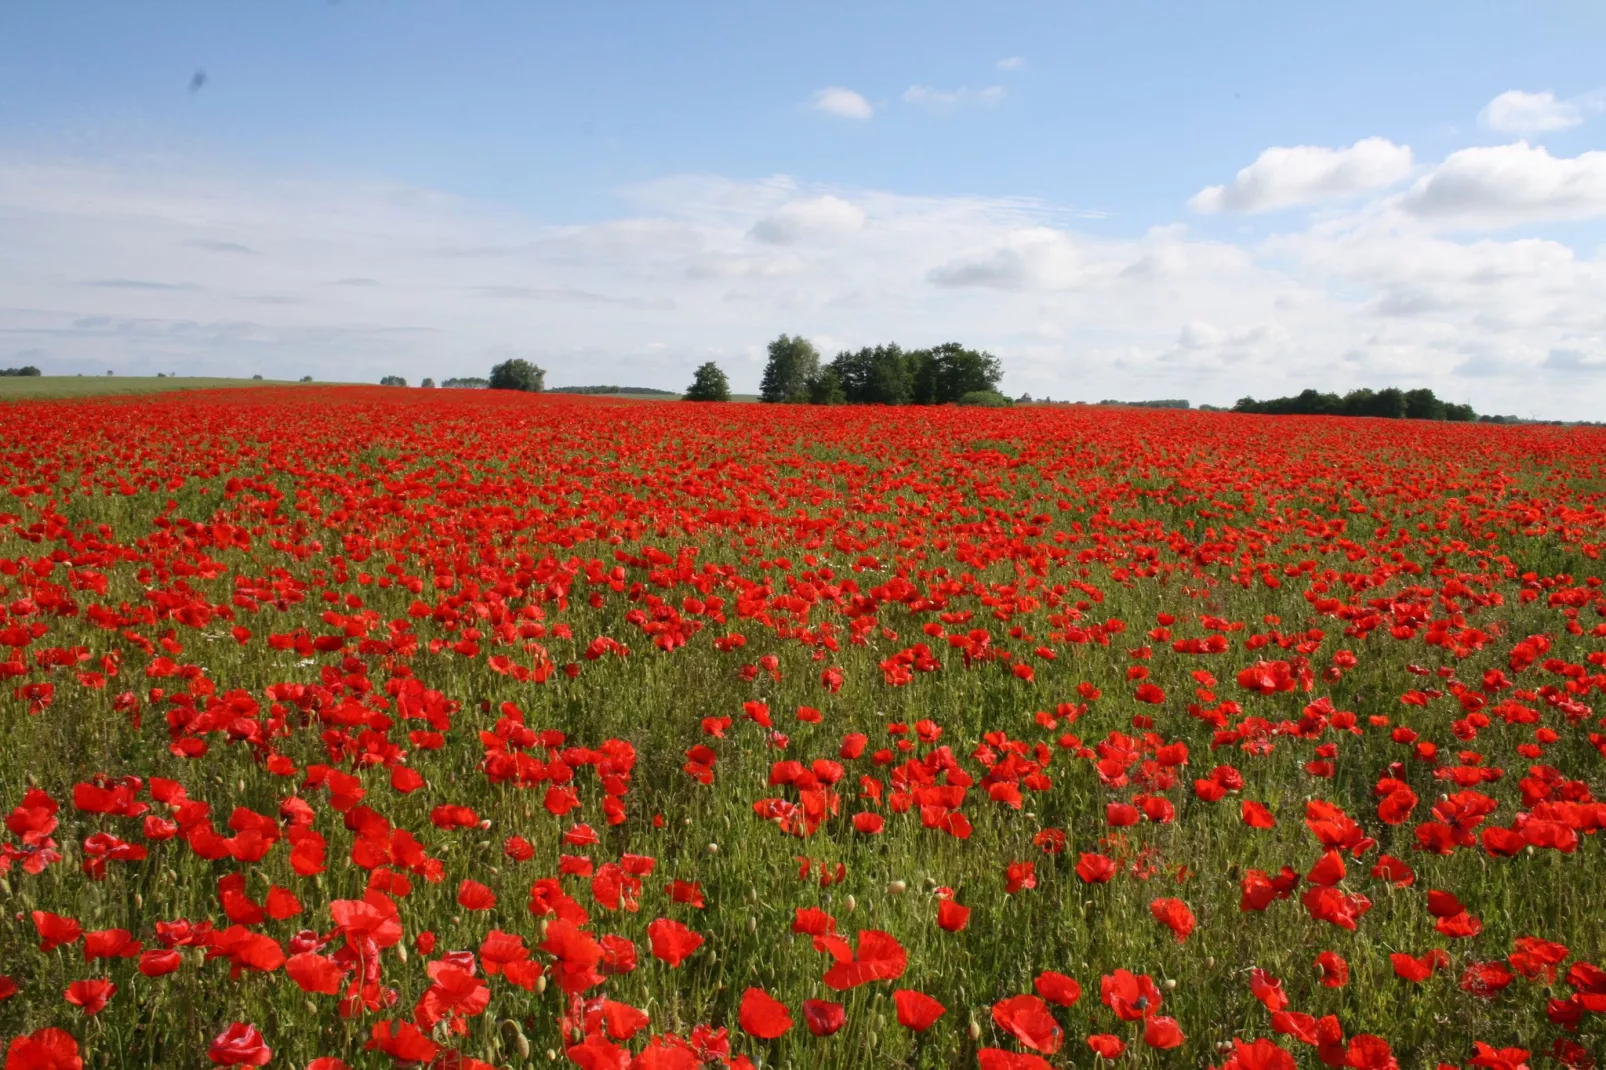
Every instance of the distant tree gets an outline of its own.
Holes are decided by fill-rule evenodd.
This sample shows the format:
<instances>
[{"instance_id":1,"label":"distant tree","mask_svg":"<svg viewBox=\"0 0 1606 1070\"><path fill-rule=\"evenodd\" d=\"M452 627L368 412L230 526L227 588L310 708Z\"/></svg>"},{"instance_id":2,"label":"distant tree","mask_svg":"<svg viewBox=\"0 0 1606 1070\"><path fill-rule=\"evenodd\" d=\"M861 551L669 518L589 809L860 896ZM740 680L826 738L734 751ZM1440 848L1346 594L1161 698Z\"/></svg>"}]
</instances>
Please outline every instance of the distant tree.
<instances>
[{"instance_id":1,"label":"distant tree","mask_svg":"<svg viewBox=\"0 0 1606 1070\"><path fill-rule=\"evenodd\" d=\"M545 370L526 360L514 358L494 366L491 370L489 382L490 389L512 390L528 392L539 392L543 390Z\"/></svg>"},{"instance_id":2,"label":"distant tree","mask_svg":"<svg viewBox=\"0 0 1606 1070\"><path fill-rule=\"evenodd\" d=\"M165 379L166 377L165 373L158 372L156 377L160 379Z\"/></svg>"},{"instance_id":3,"label":"distant tree","mask_svg":"<svg viewBox=\"0 0 1606 1070\"><path fill-rule=\"evenodd\" d=\"M0 369L0 377L33 377L41 375L40 368L30 365L20 367Z\"/></svg>"},{"instance_id":4,"label":"distant tree","mask_svg":"<svg viewBox=\"0 0 1606 1070\"><path fill-rule=\"evenodd\" d=\"M1437 397L1431 389L1419 388L1404 393L1405 417L1413 419L1442 420L1446 418L1446 404Z\"/></svg>"},{"instance_id":5,"label":"distant tree","mask_svg":"<svg viewBox=\"0 0 1606 1070\"><path fill-rule=\"evenodd\" d=\"M441 386L445 388L458 388L481 389L488 388L490 384L488 380L480 377L451 377L442 381Z\"/></svg>"},{"instance_id":6,"label":"distant tree","mask_svg":"<svg viewBox=\"0 0 1606 1070\"><path fill-rule=\"evenodd\" d=\"M436 384L432 377L426 377L420 381L420 387L425 388L434 388Z\"/></svg>"},{"instance_id":7,"label":"distant tree","mask_svg":"<svg viewBox=\"0 0 1606 1070\"><path fill-rule=\"evenodd\" d=\"M957 399L956 404L963 406L992 407L1010 407L1013 403L1009 398L995 391L990 390L971 391Z\"/></svg>"},{"instance_id":8,"label":"distant tree","mask_svg":"<svg viewBox=\"0 0 1606 1070\"><path fill-rule=\"evenodd\" d=\"M683 400L706 402L727 402L731 399L727 377L715 363L710 361L703 364L696 369L693 382L685 393Z\"/></svg>"},{"instance_id":9,"label":"distant tree","mask_svg":"<svg viewBox=\"0 0 1606 1070\"><path fill-rule=\"evenodd\" d=\"M783 334L768 345L768 360L761 383L760 401L770 403L799 403L808 400L808 383L819 371L819 355L814 346L801 336L789 337Z\"/></svg>"},{"instance_id":10,"label":"distant tree","mask_svg":"<svg viewBox=\"0 0 1606 1070\"><path fill-rule=\"evenodd\" d=\"M965 394L981 391L995 391L1002 377L1001 362L989 353L968 349L957 343L947 343L932 349L932 354L937 385L937 404L956 401Z\"/></svg>"},{"instance_id":11,"label":"distant tree","mask_svg":"<svg viewBox=\"0 0 1606 1070\"><path fill-rule=\"evenodd\" d=\"M840 377L834 367L828 365L820 370L808 380L807 387L808 400L811 405L835 405L845 403L846 397Z\"/></svg>"},{"instance_id":12,"label":"distant tree","mask_svg":"<svg viewBox=\"0 0 1606 1070\"><path fill-rule=\"evenodd\" d=\"M902 405L910 402L914 393L910 364L904 351L893 342L885 345L862 348L855 352L842 352L830 363L841 381L846 400L850 404Z\"/></svg>"},{"instance_id":13,"label":"distant tree","mask_svg":"<svg viewBox=\"0 0 1606 1070\"><path fill-rule=\"evenodd\" d=\"M1233 407L1233 411L1273 415L1334 415L1382 418L1468 421L1478 419L1470 406L1444 403L1430 389L1420 388L1405 392L1393 387L1375 391L1369 388L1358 388L1342 396L1306 389L1297 395L1258 401L1251 397L1242 398Z\"/></svg>"},{"instance_id":14,"label":"distant tree","mask_svg":"<svg viewBox=\"0 0 1606 1070\"><path fill-rule=\"evenodd\" d=\"M313 377L310 375L304 375L299 381L303 383L309 383L313 382Z\"/></svg>"},{"instance_id":15,"label":"distant tree","mask_svg":"<svg viewBox=\"0 0 1606 1070\"><path fill-rule=\"evenodd\" d=\"M255 374L251 377L254 381L258 381L263 380L263 376L260 374Z\"/></svg>"},{"instance_id":16,"label":"distant tree","mask_svg":"<svg viewBox=\"0 0 1606 1070\"><path fill-rule=\"evenodd\" d=\"M399 387L405 387L407 384L404 377L393 375L385 375L380 380L380 385L384 386Z\"/></svg>"}]
</instances>

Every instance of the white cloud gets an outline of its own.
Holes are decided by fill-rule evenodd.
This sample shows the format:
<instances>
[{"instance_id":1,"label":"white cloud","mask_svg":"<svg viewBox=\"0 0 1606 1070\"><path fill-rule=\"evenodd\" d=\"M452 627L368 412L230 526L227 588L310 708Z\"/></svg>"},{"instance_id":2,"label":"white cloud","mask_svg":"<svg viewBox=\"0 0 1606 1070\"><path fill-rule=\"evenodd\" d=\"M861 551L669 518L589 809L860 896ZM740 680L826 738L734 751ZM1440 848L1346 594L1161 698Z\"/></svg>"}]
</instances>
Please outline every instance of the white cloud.
<instances>
[{"instance_id":1,"label":"white cloud","mask_svg":"<svg viewBox=\"0 0 1606 1070\"><path fill-rule=\"evenodd\" d=\"M1558 221L1606 218L1606 151L1587 152L1575 157L1552 157L1544 147L1519 142L1510 145L1468 148L1456 152L1418 181L1399 202L1404 212L1432 221L1468 227L1501 227L1525 222Z\"/></svg>"},{"instance_id":2,"label":"white cloud","mask_svg":"<svg viewBox=\"0 0 1606 1070\"><path fill-rule=\"evenodd\" d=\"M1480 112L1479 121L1485 128L1499 132L1526 135L1564 130L1584 122L1583 108L1574 101L1558 100L1552 91L1533 93L1517 90L1509 90L1498 95Z\"/></svg>"},{"instance_id":3,"label":"white cloud","mask_svg":"<svg viewBox=\"0 0 1606 1070\"><path fill-rule=\"evenodd\" d=\"M750 236L761 242L779 245L791 244L812 238L831 238L853 233L863 226L866 214L857 206L832 194L788 203L755 223L749 232Z\"/></svg>"},{"instance_id":4,"label":"white cloud","mask_svg":"<svg viewBox=\"0 0 1606 1070\"><path fill-rule=\"evenodd\" d=\"M1004 58L999 60L996 65L997 69L1003 71L1016 71L1024 69L1027 65L1027 61L1024 57L1016 55Z\"/></svg>"},{"instance_id":5,"label":"white cloud","mask_svg":"<svg viewBox=\"0 0 1606 1070\"><path fill-rule=\"evenodd\" d=\"M1004 358L1006 390L1065 398L1184 396L1198 402L1370 385L1424 385L1483 410L1590 418L1606 408L1606 259L1535 237L1454 239L1392 200L1316 222L1256 246L1202 240L1175 224L1124 237L1093 236L1057 207L1022 199L906 196L886 191L821 186L784 176L744 182L710 175L677 175L623 189L613 218L558 227L497 206L400 186L224 173L190 159L142 169L0 155L0 218L6 219L6 257L0 257L0 364L32 363L50 371L249 374L365 379L481 374L497 360L523 355L548 367L550 383L617 382L679 389L702 360L717 360L739 390L757 386L767 338L800 331L830 350L891 339L914 346L953 338L990 349ZM254 251L226 256L208 244L227 241Z\"/></svg>"},{"instance_id":6,"label":"white cloud","mask_svg":"<svg viewBox=\"0 0 1606 1070\"><path fill-rule=\"evenodd\" d=\"M874 106L862 95L850 89L836 86L831 86L819 90L814 94L812 105L815 110L837 117L859 120L868 120L874 115Z\"/></svg>"},{"instance_id":7,"label":"white cloud","mask_svg":"<svg viewBox=\"0 0 1606 1070\"><path fill-rule=\"evenodd\" d=\"M902 95L903 102L940 111L950 110L969 105L991 108L1001 103L1006 95L1005 87L994 85L975 90L964 87L947 91L923 85L911 85Z\"/></svg>"},{"instance_id":8,"label":"white cloud","mask_svg":"<svg viewBox=\"0 0 1606 1070\"><path fill-rule=\"evenodd\" d=\"M1351 196L1391 185L1408 178L1412 167L1411 149L1374 136L1341 149L1312 146L1276 147L1265 149L1253 163L1239 171L1231 185L1206 187L1188 202L1196 211L1246 213L1261 212L1307 204L1326 199Z\"/></svg>"}]
</instances>

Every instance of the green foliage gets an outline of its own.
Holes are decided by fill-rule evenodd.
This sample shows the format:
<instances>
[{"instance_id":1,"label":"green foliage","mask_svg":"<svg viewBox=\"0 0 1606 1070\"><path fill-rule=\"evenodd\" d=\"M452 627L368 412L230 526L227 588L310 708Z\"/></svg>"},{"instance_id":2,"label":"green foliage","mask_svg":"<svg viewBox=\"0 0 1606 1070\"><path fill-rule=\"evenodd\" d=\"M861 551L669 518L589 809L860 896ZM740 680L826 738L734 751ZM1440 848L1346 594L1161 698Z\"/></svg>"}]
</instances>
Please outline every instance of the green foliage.
<instances>
[{"instance_id":1,"label":"green foliage","mask_svg":"<svg viewBox=\"0 0 1606 1070\"><path fill-rule=\"evenodd\" d=\"M31 365L26 366L0 369L0 377L34 377L42 375L40 369Z\"/></svg>"},{"instance_id":2,"label":"green foliage","mask_svg":"<svg viewBox=\"0 0 1606 1070\"><path fill-rule=\"evenodd\" d=\"M407 383L404 377L393 375L385 375L380 380L380 386L406 387Z\"/></svg>"},{"instance_id":3,"label":"green foliage","mask_svg":"<svg viewBox=\"0 0 1606 1070\"><path fill-rule=\"evenodd\" d=\"M727 378L721 369L713 361L703 363L697 368L692 383L686 392L683 400L707 402L729 402L730 392Z\"/></svg>"},{"instance_id":4,"label":"green foliage","mask_svg":"<svg viewBox=\"0 0 1606 1070\"><path fill-rule=\"evenodd\" d=\"M1098 403L1103 406L1114 406L1167 409L1190 409L1192 404L1186 399L1162 399L1128 402L1107 399Z\"/></svg>"},{"instance_id":5,"label":"green foliage","mask_svg":"<svg viewBox=\"0 0 1606 1070\"><path fill-rule=\"evenodd\" d=\"M909 403L912 398L912 377L907 354L894 343L839 354L830 365L840 379L846 400L850 404L900 405Z\"/></svg>"},{"instance_id":6,"label":"green foliage","mask_svg":"<svg viewBox=\"0 0 1606 1070\"><path fill-rule=\"evenodd\" d=\"M545 370L529 361L519 358L514 358L493 366L487 385L492 389L511 390L527 392L541 392L544 388Z\"/></svg>"},{"instance_id":7,"label":"green foliage","mask_svg":"<svg viewBox=\"0 0 1606 1070\"><path fill-rule=\"evenodd\" d=\"M419 385L423 388L434 388L436 385L432 377L425 377Z\"/></svg>"},{"instance_id":8,"label":"green foliage","mask_svg":"<svg viewBox=\"0 0 1606 1070\"><path fill-rule=\"evenodd\" d=\"M801 336L789 337L783 333L768 346L768 360L761 383L759 401L771 403L800 403L809 399L808 383L819 371L819 354L813 345Z\"/></svg>"},{"instance_id":9,"label":"green foliage","mask_svg":"<svg viewBox=\"0 0 1606 1070\"><path fill-rule=\"evenodd\" d=\"M1013 401L999 392L990 390L970 391L960 397L955 404L962 406L989 407L1009 407L1013 405Z\"/></svg>"},{"instance_id":10,"label":"green foliage","mask_svg":"<svg viewBox=\"0 0 1606 1070\"><path fill-rule=\"evenodd\" d=\"M1380 418L1470 421L1477 417L1470 406L1443 402L1430 389L1420 388L1405 392L1393 387L1377 391L1366 388L1354 390L1342 396L1309 388L1294 396L1257 401L1251 397L1241 398L1232 411L1272 415L1324 415L1363 416Z\"/></svg>"},{"instance_id":11,"label":"green foliage","mask_svg":"<svg viewBox=\"0 0 1606 1070\"><path fill-rule=\"evenodd\" d=\"M604 385L582 385L550 388L546 392L581 395L613 395L622 394L659 396L671 398L679 396L676 392L662 389L634 386Z\"/></svg>"},{"instance_id":12,"label":"green foliage","mask_svg":"<svg viewBox=\"0 0 1606 1070\"><path fill-rule=\"evenodd\" d=\"M489 380L478 377L450 377L441 381L441 388L448 388L482 389L490 386Z\"/></svg>"},{"instance_id":13,"label":"green foliage","mask_svg":"<svg viewBox=\"0 0 1606 1070\"><path fill-rule=\"evenodd\" d=\"M817 405L838 405L846 402L846 396L841 379L834 367L828 365L808 381L808 402Z\"/></svg>"}]
</instances>

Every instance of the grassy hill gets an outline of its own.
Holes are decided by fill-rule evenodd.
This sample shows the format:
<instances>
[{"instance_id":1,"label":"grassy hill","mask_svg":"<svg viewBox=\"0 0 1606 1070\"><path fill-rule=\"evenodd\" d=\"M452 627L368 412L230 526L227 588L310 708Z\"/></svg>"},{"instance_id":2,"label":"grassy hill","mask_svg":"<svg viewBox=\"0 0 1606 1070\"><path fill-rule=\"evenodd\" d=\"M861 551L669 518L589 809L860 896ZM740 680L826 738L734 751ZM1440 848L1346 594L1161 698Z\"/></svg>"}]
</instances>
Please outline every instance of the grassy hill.
<instances>
[{"instance_id":1,"label":"grassy hill","mask_svg":"<svg viewBox=\"0 0 1606 1070\"><path fill-rule=\"evenodd\" d=\"M0 377L0 400L19 400L137 394L191 390L296 385L288 381L229 378L194 377L95 376L36 376L32 377Z\"/></svg>"}]
</instances>

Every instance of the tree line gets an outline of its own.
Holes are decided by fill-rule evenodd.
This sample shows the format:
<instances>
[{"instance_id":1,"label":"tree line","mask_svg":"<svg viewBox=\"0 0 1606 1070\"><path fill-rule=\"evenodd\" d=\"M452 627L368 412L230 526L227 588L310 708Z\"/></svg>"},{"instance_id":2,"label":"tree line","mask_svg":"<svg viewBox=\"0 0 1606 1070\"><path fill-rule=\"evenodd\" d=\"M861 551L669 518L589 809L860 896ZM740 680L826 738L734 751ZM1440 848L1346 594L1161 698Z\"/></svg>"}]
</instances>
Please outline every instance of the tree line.
<instances>
[{"instance_id":1,"label":"tree line","mask_svg":"<svg viewBox=\"0 0 1606 1070\"><path fill-rule=\"evenodd\" d=\"M772 403L918 405L957 403L980 404L1009 404L995 389L1002 377L1002 365L996 356L952 342L926 349L905 350L894 342L840 353L828 363L822 363L819 353L806 338L782 335L768 345L768 359L760 387L760 401Z\"/></svg>"},{"instance_id":2,"label":"tree line","mask_svg":"<svg viewBox=\"0 0 1606 1070\"><path fill-rule=\"evenodd\" d=\"M1356 389L1342 395L1307 389L1297 395L1259 401L1251 397L1243 397L1232 407L1235 412L1274 415L1333 415L1466 422L1477 420L1477 415L1470 405L1447 402L1437 397L1431 389L1422 388L1405 391L1392 387L1377 391L1367 388Z\"/></svg>"}]
</instances>

